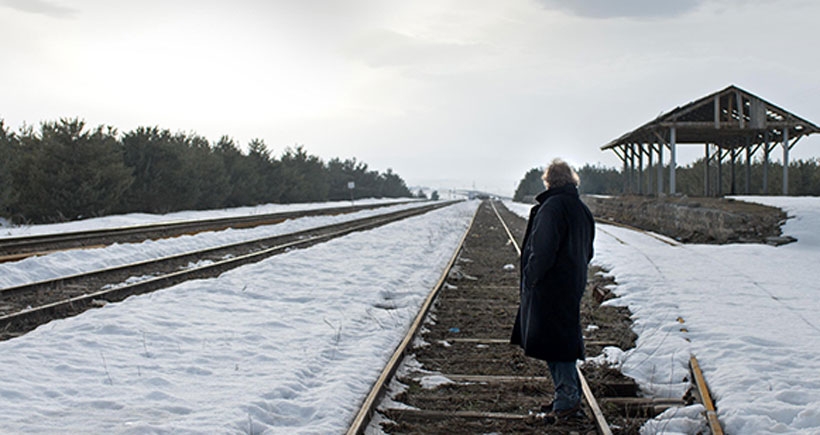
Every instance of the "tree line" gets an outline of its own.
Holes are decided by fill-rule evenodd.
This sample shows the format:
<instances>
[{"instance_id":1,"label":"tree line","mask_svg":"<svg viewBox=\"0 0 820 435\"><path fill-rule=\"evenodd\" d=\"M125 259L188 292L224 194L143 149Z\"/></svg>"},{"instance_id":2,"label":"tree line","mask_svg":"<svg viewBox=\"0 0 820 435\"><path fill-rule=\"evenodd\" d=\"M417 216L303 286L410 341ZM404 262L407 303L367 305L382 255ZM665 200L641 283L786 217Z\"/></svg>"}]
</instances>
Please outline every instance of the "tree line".
<instances>
[{"instance_id":1,"label":"tree line","mask_svg":"<svg viewBox=\"0 0 820 435\"><path fill-rule=\"evenodd\" d=\"M689 164L676 169L676 191L687 196L716 196L720 195L745 194L747 173L745 163L736 163L733 178L730 164L724 162L718 177L718 169L714 161L710 164L707 190L705 158L701 158ZM581 182L579 190L583 194L616 195L626 193L654 193L657 189L657 165L644 168L642 180L633 172L630 183L624 178L623 170L599 165L586 164L577 170ZM794 196L820 196L820 161L815 158L806 160L798 159L789 163L788 192ZM783 169L782 163L769 161L767 171L767 185L764 190L763 181L764 166L762 159L752 162L749 171L749 194L756 195L766 194L779 195L782 191ZM545 168L533 168L527 172L519 183L514 195L514 201L532 202L533 197L545 189L541 177ZM669 166L665 165L661 168L664 178L663 190L668 193L669 185ZM642 189L638 182L643 182Z\"/></svg>"},{"instance_id":2,"label":"tree line","mask_svg":"<svg viewBox=\"0 0 820 435\"><path fill-rule=\"evenodd\" d=\"M623 185L623 178L621 173L616 169L607 167L600 165L591 165L587 164L580 168L575 168L581 181L579 191L584 194L619 194ZM545 168L543 167L537 167L531 169L527 172L519 183L513 197L514 201L523 202L527 203L532 202L537 194L545 190L545 188L542 178Z\"/></svg>"},{"instance_id":3,"label":"tree line","mask_svg":"<svg viewBox=\"0 0 820 435\"><path fill-rule=\"evenodd\" d=\"M389 169L381 174L354 158L344 160L334 158L326 162L306 151L303 146L289 147L277 158L261 139L252 139L244 152L230 136L223 136L215 144L194 133L174 133L158 127L140 127L120 135L115 128L107 126L88 128L82 119L64 119L42 122L38 129L25 125L17 132L12 132L0 118L0 216L17 223L44 223L131 212L162 213L184 210L199 210L264 204L346 200L370 197L412 197L403 179Z\"/></svg>"}]
</instances>

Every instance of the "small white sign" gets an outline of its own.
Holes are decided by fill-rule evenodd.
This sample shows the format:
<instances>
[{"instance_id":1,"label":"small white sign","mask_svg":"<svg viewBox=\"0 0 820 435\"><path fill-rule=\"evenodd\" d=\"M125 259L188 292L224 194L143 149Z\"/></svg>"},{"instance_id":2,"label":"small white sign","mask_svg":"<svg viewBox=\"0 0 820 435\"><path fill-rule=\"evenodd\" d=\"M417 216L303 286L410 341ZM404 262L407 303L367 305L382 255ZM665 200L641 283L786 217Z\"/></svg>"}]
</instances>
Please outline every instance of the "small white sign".
<instances>
[{"instance_id":1,"label":"small white sign","mask_svg":"<svg viewBox=\"0 0 820 435\"><path fill-rule=\"evenodd\" d=\"M355 187L355 182L351 181L347 184L348 189L354 189Z\"/></svg>"}]
</instances>

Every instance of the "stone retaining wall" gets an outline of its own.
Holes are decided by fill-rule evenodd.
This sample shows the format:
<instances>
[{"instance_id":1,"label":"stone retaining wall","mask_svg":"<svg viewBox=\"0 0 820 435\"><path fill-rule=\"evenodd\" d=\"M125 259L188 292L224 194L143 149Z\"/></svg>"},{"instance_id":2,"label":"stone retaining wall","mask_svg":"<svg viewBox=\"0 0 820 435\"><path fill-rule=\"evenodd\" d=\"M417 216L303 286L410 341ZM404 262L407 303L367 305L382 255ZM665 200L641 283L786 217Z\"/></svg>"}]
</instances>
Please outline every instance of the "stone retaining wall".
<instances>
[{"instance_id":1,"label":"stone retaining wall","mask_svg":"<svg viewBox=\"0 0 820 435\"><path fill-rule=\"evenodd\" d=\"M668 236L680 241L690 243L759 243L780 244L789 241L780 237L781 232L780 227L787 217L783 211L777 208L723 198L653 197L625 196L615 196L609 197L584 195L583 199L596 218L622 223Z\"/></svg>"}]
</instances>

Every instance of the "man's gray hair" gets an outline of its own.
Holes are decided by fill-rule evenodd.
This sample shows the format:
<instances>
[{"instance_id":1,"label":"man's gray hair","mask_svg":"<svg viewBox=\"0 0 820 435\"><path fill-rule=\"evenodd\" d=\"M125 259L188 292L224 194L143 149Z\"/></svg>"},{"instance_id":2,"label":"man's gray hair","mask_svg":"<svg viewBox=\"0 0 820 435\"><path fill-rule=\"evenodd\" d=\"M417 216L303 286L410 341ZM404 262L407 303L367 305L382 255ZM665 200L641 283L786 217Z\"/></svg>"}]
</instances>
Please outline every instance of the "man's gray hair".
<instances>
[{"instance_id":1,"label":"man's gray hair","mask_svg":"<svg viewBox=\"0 0 820 435\"><path fill-rule=\"evenodd\" d=\"M570 184L577 186L580 184L580 180L576 172L563 160L556 158L551 163L545 171L542 177L542 179L548 189L555 188Z\"/></svg>"}]
</instances>

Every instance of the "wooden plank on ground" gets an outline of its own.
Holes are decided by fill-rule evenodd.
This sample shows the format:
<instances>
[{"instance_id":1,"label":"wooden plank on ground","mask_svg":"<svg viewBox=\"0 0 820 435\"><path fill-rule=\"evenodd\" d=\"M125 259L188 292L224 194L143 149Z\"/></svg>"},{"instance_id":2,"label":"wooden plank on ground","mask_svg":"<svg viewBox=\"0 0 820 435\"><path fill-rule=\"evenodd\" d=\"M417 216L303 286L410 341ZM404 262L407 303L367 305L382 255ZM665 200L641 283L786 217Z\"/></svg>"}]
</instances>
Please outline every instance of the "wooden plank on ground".
<instances>
[{"instance_id":1,"label":"wooden plank on ground","mask_svg":"<svg viewBox=\"0 0 820 435\"><path fill-rule=\"evenodd\" d=\"M462 338L448 338L444 341L455 343L466 343L489 344L510 344L510 338L492 338L470 337L464 337ZM600 346L604 347L611 346L618 346L619 343L608 341L603 341L589 340L584 343L589 346Z\"/></svg>"},{"instance_id":2,"label":"wooden plank on ground","mask_svg":"<svg viewBox=\"0 0 820 435\"><path fill-rule=\"evenodd\" d=\"M469 304L490 305L490 308L501 308L508 309L517 310L519 306L517 303L500 303L497 301L502 301L509 298L448 298L444 297L439 299L449 302L460 304Z\"/></svg>"},{"instance_id":3,"label":"wooden plank on ground","mask_svg":"<svg viewBox=\"0 0 820 435\"><path fill-rule=\"evenodd\" d=\"M531 416L523 414L502 413L496 412L466 411L452 411L434 410L412 409L400 409L394 408L383 411L391 417L408 418L443 419L459 418L470 419L490 419L513 420L524 420Z\"/></svg>"},{"instance_id":4,"label":"wooden plank on ground","mask_svg":"<svg viewBox=\"0 0 820 435\"><path fill-rule=\"evenodd\" d=\"M499 383L536 382L545 382L552 383L551 378L547 376L525 376L503 375L487 375L455 374L442 373L438 375L455 382L467 382L497 384ZM611 381L604 382L599 386L608 393L608 397L623 398L621 397L634 398L637 393L637 384L633 381ZM417 380L427 375L424 372L409 376ZM674 398L674 403L676 404L680 401Z\"/></svg>"},{"instance_id":5,"label":"wooden plank on ground","mask_svg":"<svg viewBox=\"0 0 820 435\"><path fill-rule=\"evenodd\" d=\"M440 375L455 382L472 382L495 383L528 382L526 381L541 382L550 382L550 378L542 376L518 376L496 375L471 375L449 374L442 374Z\"/></svg>"},{"instance_id":6,"label":"wooden plank on ground","mask_svg":"<svg viewBox=\"0 0 820 435\"><path fill-rule=\"evenodd\" d=\"M502 338L449 338L444 341L456 343L466 343L489 344L507 344L511 343L509 338L500 339Z\"/></svg>"},{"instance_id":7,"label":"wooden plank on ground","mask_svg":"<svg viewBox=\"0 0 820 435\"><path fill-rule=\"evenodd\" d=\"M680 407L685 406L685 402L680 399L646 398L627 397L618 397L614 398L600 398L601 405L607 407L613 407L626 416L638 416L653 417L672 407Z\"/></svg>"}]
</instances>

